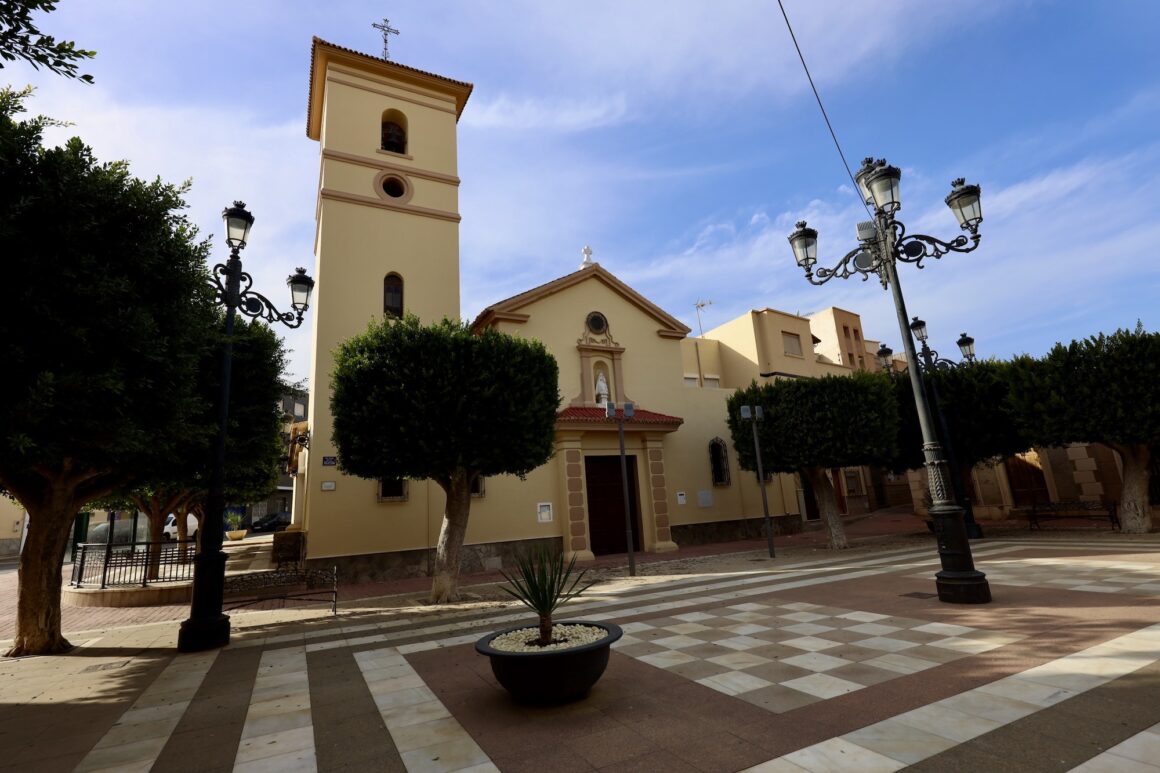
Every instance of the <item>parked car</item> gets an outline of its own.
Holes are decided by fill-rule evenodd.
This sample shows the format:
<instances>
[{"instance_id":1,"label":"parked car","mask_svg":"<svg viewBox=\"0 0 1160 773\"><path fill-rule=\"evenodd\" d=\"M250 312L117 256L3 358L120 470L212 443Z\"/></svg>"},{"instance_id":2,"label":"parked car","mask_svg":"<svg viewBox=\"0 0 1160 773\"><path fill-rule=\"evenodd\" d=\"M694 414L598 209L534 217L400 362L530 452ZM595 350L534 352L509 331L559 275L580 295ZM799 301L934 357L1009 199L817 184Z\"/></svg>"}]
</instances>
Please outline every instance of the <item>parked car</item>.
<instances>
[{"instance_id":1,"label":"parked car","mask_svg":"<svg viewBox=\"0 0 1160 773\"><path fill-rule=\"evenodd\" d=\"M292 518L290 512L286 511L271 513L254 520L250 530L253 532L261 532L263 531L276 532L284 531L291 523Z\"/></svg>"},{"instance_id":2,"label":"parked car","mask_svg":"<svg viewBox=\"0 0 1160 773\"><path fill-rule=\"evenodd\" d=\"M174 514L169 514L163 528L163 538L167 540L174 540L178 539L177 516ZM187 514L187 535L189 539L195 539L198 531L198 521L195 515Z\"/></svg>"},{"instance_id":3,"label":"parked car","mask_svg":"<svg viewBox=\"0 0 1160 773\"><path fill-rule=\"evenodd\" d=\"M132 521L128 519L114 521L113 544L121 544L125 545L133 543ZM93 526L88 536L88 543L103 543L108 542L109 525L106 520Z\"/></svg>"}]
</instances>

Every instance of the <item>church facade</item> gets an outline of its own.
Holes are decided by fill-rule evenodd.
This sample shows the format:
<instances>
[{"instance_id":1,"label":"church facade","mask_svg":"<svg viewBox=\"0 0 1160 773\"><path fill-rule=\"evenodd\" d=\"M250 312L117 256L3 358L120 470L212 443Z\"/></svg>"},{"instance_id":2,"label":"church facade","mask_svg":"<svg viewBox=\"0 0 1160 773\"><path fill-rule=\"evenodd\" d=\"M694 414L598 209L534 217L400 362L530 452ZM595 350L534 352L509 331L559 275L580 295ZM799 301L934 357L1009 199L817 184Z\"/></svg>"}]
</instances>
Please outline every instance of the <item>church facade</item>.
<instances>
[{"instance_id":1,"label":"church facade","mask_svg":"<svg viewBox=\"0 0 1160 773\"><path fill-rule=\"evenodd\" d=\"M623 424L634 550L664 552L700 542L759 535L764 514L755 476L738 468L726 424L726 399L754 379L813 376L877 367L871 355L878 341L864 341L857 315L833 308L807 318L763 308L694 339L689 328L594 261L588 251L579 269L486 308L472 324L542 341L559 362L561 397L553 458L522 480L510 475L481 480L475 492L465 546L465 569L499 567L514 548L540 541L583 559L628 548L617 422L606 418L605 402L634 404L635 414ZM333 352L341 341L365 330L370 319L412 312L426 323L460 315L456 127L472 86L314 39L307 133L320 144L310 406L310 444L298 459L293 520L307 531L308 558L366 577L427 573L445 507L442 489L429 481L372 481L339 474L332 440L329 389ZM773 475L766 488L777 531L796 531L809 515L808 498L795 475ZM870 508L865 470L833 471L841 501L848 511Z\"/></svg>"}]
</instances>

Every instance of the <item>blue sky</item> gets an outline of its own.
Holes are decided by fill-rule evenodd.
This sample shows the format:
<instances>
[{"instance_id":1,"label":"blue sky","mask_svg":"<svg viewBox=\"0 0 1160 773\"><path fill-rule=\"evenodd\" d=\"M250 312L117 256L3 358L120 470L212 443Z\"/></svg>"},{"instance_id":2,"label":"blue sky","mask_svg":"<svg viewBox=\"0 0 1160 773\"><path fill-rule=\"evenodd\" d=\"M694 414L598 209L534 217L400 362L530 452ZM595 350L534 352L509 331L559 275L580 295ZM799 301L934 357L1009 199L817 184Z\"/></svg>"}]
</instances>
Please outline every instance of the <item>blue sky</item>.
<instances>
[{"instance_id":1,"label":"blue sky","mask_svg":"<svg viewBox=\"0 0 1160 773\"><path fill-rule=\"evenodd\" d=\"M0 72L2 82L39 87L31 110L74 123L49 139L79 134L103 160L127 158L137 176L193 181L190 215L220 246L220 209L237 197L245 200L257 218L244 258L258 288L281 301L285 277L296 265L311 266L318 147L304 135L311 36L373 54L382 48L372 24L386 14L402 34L391 39L392 59L476 85L460 123L462 314L470 319L484 306L576 269L586 242L603 265L697 331L696 300L712 300L702 315L706 330L756 307L807 313L833 304L862 314L865 334L901 349L890 296L876 283L847 280L811 287L794 264L786 238L801 217L820 230L820 262L834 261L855 245L854 224L864 216L812 97L776 2L436 2L159 2L155 0L64 0L41 28L99 53L86 69L97 81L90 87L11 63ZM933 347L952 353L958 333L969 330L982 357L1044 352L1053 344L1143 322L1151 331L1160 328L1160 59L1155 42L1160 6L1151 0L982 0L978 2L785 0L785 5L852 167L865 155L883 156L903 169L901 218L911 230L951 239L959 230L942 200L957 175L983 185L983 241L977 252L900 270L910 312L927 320ZM310 344L306 330L289 334L294 377L306 376Z\"/></svg>"}]
</instances>

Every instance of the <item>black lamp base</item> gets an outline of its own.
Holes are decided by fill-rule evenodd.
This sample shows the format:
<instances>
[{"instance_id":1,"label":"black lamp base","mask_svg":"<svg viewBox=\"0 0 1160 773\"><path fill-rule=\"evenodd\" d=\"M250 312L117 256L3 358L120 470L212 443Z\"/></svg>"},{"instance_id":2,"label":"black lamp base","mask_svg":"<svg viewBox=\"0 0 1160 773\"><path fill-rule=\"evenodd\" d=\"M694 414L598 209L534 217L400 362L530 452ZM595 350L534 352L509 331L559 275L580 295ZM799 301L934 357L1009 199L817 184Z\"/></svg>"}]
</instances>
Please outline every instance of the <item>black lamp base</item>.
<instances>
[{"instance_id":1,"label":"black lamp base","mask_svg":"<svg viewBox=\"0 0 1160 773\"><path fill-rule=\"evenodd\" d=\"M936 573L936 587L939 600L945 603L966 604L984 604L992 601L991 591L983 573L978 571L964 572L944 572Z\"/></svg>"},{"instance_id":2,"label":"black lamp base","mask_svg":"<svg viewBox=\"0 0 1160 773\"><path fill-rule=\"evenodd\" d=\"M177 648L179 652L196 652L223 647L229 643L230 637L230 615L221 614L216 617L205 619L198 619L190 618L182 622L179 632Z\"/></svg>"}]
</instances>

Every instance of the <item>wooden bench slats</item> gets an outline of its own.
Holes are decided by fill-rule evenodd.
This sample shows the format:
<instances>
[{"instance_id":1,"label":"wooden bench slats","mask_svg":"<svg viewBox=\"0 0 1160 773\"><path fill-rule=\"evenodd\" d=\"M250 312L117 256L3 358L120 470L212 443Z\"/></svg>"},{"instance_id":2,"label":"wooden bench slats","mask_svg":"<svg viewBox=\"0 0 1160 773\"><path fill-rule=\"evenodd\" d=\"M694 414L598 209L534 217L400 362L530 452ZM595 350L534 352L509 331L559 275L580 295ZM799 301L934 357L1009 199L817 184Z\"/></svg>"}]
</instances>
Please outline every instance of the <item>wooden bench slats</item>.
<instances>
[{"instance_id":1,"label":"wooden bench slats","mask_svg":"<svg viewBox=\"0 0 1160 773\"><path fill-rule=\"evenodd\" d=\"M1097 521L1107 520L1111 525L1113 530L1121 529L1121 525L1117 511L1117 503L1113 502L1106 503L1095 501L1067 501L1048 503L1033 503L1028 515L1029 529L1041 528L1040 522L1044 520L1073 519L1085 519Z\"/></svg>"}]
</instances>

